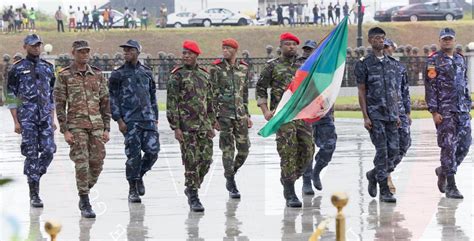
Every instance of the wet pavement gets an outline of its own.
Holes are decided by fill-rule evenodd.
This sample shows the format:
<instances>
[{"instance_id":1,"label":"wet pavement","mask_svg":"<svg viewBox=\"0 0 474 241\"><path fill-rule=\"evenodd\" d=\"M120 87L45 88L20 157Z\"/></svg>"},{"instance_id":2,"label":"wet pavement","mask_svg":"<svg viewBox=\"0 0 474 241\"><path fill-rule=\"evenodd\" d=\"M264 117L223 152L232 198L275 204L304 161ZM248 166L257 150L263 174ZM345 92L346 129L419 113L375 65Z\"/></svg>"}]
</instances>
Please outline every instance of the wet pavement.
<instances>
[{"instance_id":1,"label":"wet pavement","mask_svg":"<svg viewBox=\"0 0 474 241\"><path fill-rule=\"evenodd\" d=\"M279 161L273 137L264 139L256 134L264 122L261 116L254 116L255 126L251 132L252 145L249 157L236 179L243 198L239 201L230 200L227 195L217 136L214 142L214 161L199 194L206 209L204 214L190 213L184 193L184 168L181 164L179 148L165 119L165 113L160 113L161 152L155 167L145 177L147 192L140 205L127 203L128 184L125 179L124 168L125 156L122 136L118 131L115 123L112 124L111 141L106 145L107 151L104 168L98 183L91 193L92 205L98 216L95 220L82 219L77 207L78 199L74 176L74 167L68 156L69 149L60 134L56 133L58 150L48 172L42 179L41 196L45 204L44 209L30 209L26 179L23 173L23 158L19 152L20 137L12 132L13 126L10 115L4 107L0 111L0 175L14 178L15 182L0 189L0 240L8 240L16 234L19 240L46 240L47 236L43 229L45 220L57 220L64 226L57 240L275 240L307 240L318 224L324 220L330 219L327 229L321 240L335 240L335 210L330 200L331 194L338 191L347 192L350 201L343 211L346 216L346 240L473 240L473 186L472 151L458 170L457 183L466 199L459 201L444 198L437 189L434 168L439 165L439 149L436 144L435 130L431 120L415 120L412 129L413 144L406 157L392 176L397 187L398 204L381 203L368 195L365 174L371 167L375 152L361 120L342 119L336 120L338 143L332 162L322 173L323 191L302 198L304 208L298 209L285 208L279 176ZM301 198L301 179L296 188Z\"/></svg>"}]
</instances>

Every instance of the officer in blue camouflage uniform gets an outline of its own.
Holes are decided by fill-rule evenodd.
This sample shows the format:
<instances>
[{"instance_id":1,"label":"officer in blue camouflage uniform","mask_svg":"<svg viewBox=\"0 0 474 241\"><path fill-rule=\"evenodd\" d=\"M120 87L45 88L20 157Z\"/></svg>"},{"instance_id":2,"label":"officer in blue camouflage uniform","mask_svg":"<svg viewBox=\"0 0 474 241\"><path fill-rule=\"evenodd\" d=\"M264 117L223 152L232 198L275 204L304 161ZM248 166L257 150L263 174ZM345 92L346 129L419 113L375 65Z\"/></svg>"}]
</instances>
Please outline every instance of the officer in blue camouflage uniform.
<instances>
[{"instance_id":1,"label":"officer in blue camouflage uniform","mask_svg":"<svg viewBox=\"0 0 474 241\"><path fill-rule=\"evenodd\" d=\"M411 111L411 103L409 89L409 85L407 71L404 65L397 61L396 61L399 67L400 74L396 76L398 77L397 85L398 83L397 89L400 91L398 104L399 110L400 125L398 129L399 137L399 157L395 160L394 165L395 169L402 159L406 154L408 150L411 145L411 141L410 128L412 120L410 115ZM395 51L397 47L395 43L390 39L385 39L384 44L384 51L386 55L392 56ZM393 183L390 174L388 177L388 184L391 192L395 194L396 189Z\"/></svg>"},{"instance_id":2,"label":"officer in blue camouflage uniform","mask_svg":"<svg viewBox=\"0 0 474 241\"><path fill-rule=\"evenodd\" d=\"M322 190L322 186L320 178L320 173L323 168L326 167L331 160L336 146L337 136L334 123L334 109L332 108L325 116L318 121L312 124L313 132L313 138L316 145L320 148L315 158L314 170L312 166L312 161L308 163L308 165L303 175L303 183L302 192L306 195L313 195L314 193L311 186L311 179L313 180L313 184L317 190ZM313 52L317 47L317 43L312 40L307 40L303 46L303 53L301 58L305 61Z\"/></svg>"},{"instance_id":3,"label":"officer in blue camouflage uniform","mask_svg":"<svg viewBox=\"0 0 474 241\"><path fill-rule=\"evenodd\" d=\"M124 44L119 46L123 48L124 54L125 64L113 71L109 80L109 87L111 111L113 120L117 121L120 130L125 138L125 152L127 157L126 166L126 177L129 183L129 202L137 203L141 202L140 196L145 195L145 189L143 177L147 171L151 170L158 157L159 149L160 151L159 134L157 129L158 119L158 110L156 98L156 87L153 78L151 69L137 60L142 48L140 44L134 40L129 40Z\"/></svg>"},{"instance_id":4,"label":"officer in blue camouflage uniform","mask_svg":"<svg viewBox=\"0 0 474 241\"><path fill-rule=\"evenodd\" d=\"M56 127L53 120L54 112L53 89L55 81L54 70L53 65L39 58L42 42L39 36L35 34L30 34L24 40L24 48L27 53L27 57L15 62L8 74L8 81L7 88L9 108L13 117L15 128L15 132L22 135L21 152L26 158L24 165L24 174L27 176L30 190L30 202L33 207L44 207L39 195L39 188L41 176L46 173L47 169L51 162L56 149L54 141L54 131Z\"/></svg>"},{"instance_id":5,"label":"officer in blue camouflage uniform","mask_svg":"<svg viewBox=\"0 0 474 241\"><path fill-rule=\"evenodd\" d=\"M359 101L364 120L364 126L369 132L372 142L376 149L376 155L374 159L374 168L366 173L367 178L369 183L368 188L369 195L373 197L377 196L377 181L379 185L380 197L381 202L396 202L396 199L389 190L387 178L389 173L393 171L395 161L399 155L399 137L398 132L399 118L397 76L399 73L399 67L395 59L383 53L385 35L385 31L377 26L369 30L368 35L368 40L372 47L373 52L357 61L355 68L355 75L358 83Z\"/></svg>"},{"instance_id":6,"label":"officer in blue camouflage uniform","mask_svg":"<svg viewBox=\"0 0 474 241\"><path fill-rule=\"evenodd\" d=\"M447 198L463 199L463 195L458 191L455 181L455 176L458 167L467 155L472 141L470 117L470 111L472 103L468 87L467 68L465 60L461 54L454 52L455 40L455 31L450 28L445 28L441 30L439 37L440 50L432 54L428 57L426 65L425 92L425 99L429 110L432 114L437 131L438 145L441 149L440 158L442 165L435 170L438 177L438 187L441 193L446 193Z\"/></svg>"}]
</instances>

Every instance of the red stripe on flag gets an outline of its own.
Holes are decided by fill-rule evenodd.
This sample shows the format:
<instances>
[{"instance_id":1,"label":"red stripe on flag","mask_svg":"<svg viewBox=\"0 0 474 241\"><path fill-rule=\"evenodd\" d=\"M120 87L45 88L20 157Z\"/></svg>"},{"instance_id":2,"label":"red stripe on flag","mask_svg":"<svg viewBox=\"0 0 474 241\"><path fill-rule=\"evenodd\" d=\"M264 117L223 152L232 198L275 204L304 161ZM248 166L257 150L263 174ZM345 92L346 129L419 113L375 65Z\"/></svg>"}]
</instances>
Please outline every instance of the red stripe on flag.
<instances>
[{"instance_id":1,"label":"red stripe on flag","mask_svg":"<svg viewBox=\"0 0 474 241\"><path fill-rule=\"evenodd\" d=\"M288 87L288 91L289 89L293 94L296 90L308 75L308 72L303 71L299 70L297 70L297 71L291 82Z\"/></svg>"}]
</instances>

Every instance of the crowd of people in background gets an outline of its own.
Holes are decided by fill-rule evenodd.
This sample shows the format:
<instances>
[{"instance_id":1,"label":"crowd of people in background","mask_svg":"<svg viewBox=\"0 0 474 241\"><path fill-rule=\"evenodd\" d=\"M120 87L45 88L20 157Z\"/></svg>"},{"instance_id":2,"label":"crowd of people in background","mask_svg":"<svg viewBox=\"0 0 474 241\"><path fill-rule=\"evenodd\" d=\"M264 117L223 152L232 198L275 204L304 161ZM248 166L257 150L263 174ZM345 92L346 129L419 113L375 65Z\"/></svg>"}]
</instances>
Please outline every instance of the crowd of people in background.
<instances>
[{"instance_id":1,"label":"crowd of people in background","mask_svg":"<svg viewBox=\"0 0 474 241\"><path fill-rule=\"evenodd\" d=\"M4 10L2 14L2 18L0 22L0 29L8 33L13 33L27 31L32 32L36 32L36 21L37 15L36 10L32 7L28 9L25 3L21 5L23 6L16 8L10 6Z\"/></svg>"},{"instance_id":2,"label":"crowd of people in background","mask_svg":"<svg viewBox=\"0 0 474 241\"><path fill-rule=\"evenodd\" d=\"M327 7L323 0L319 3L314 4L312 7L307 4L303 4L299 3L295 4L291 2L289 4L268 6L265 10L266 11L265 18L270 19L276 14L278 25L284 25L284 18L288 17L290 26L314 24L323 26L331 24L335 25L339 23L343 17L349 16L349 23L357 24L358 21L362 21L365 13L365 4L360 5L361 9L359 13L359 6L356 1L351 7L346 1L342 6L339 0L333 5L332 0ZM263 16L259 7L255 19L260 20ZM352 11L353 18L350 17Z\"/></svg>"}]
</instances>

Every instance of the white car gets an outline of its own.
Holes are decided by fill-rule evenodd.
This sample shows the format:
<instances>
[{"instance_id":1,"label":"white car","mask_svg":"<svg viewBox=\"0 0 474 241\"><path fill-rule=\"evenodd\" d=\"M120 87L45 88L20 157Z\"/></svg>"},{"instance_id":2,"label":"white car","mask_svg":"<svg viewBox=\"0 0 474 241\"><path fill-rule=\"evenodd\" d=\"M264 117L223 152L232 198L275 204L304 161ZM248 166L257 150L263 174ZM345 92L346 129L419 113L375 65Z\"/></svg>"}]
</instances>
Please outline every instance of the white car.
<instances>
[{"instance_id":1,"label":"white car","mask_svg":"<svg viewBox=\"0 0 474 241\"><path fill-rule=\"evenodd\" d=\"M278 20L276 11L272 11L272 16L270 17L266 16L266 15L261 17L257 22L256 25L262 26L265 25L278 25ZM290 24L289 9L287 6L283 6L285 7L282 7L283 13L283 25L288 25ZM296 17L295 15L295 19L296 21Z\"/></svg>"},{"instance_id":2,"label":"white car","mask_svg":"<svg viewBox=\"0 0 474 241\"><path fill-rule=\"evenodd\" d=\"M167 27L171 27L180 28L185 26L189 26L189 19L195 16L197 14L190 12L179 12L177 13L173 13L168 15L167 18ZM156 22L156 26L159 27L160 25L160 19L158 18Z\"/></svg>"},{"instance_id":3,"label":"white car","mask_svg":"<svg viewBox=\"0 0 474 241\"><path fill-rule=\"evenodd\" d=\"M189 20L189 25L195 25L200 26L209 27L213 25L235 25L242 26L246 25L253 24L252 20L249 16L238 13L234 13L228 9L222 8L209 8L197 14Z\"/></svg>"}]
</instances>

